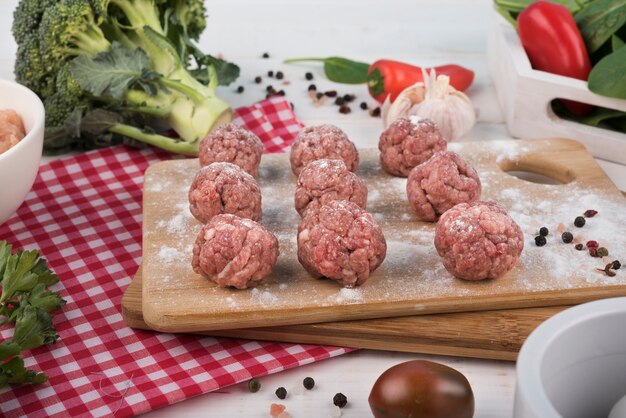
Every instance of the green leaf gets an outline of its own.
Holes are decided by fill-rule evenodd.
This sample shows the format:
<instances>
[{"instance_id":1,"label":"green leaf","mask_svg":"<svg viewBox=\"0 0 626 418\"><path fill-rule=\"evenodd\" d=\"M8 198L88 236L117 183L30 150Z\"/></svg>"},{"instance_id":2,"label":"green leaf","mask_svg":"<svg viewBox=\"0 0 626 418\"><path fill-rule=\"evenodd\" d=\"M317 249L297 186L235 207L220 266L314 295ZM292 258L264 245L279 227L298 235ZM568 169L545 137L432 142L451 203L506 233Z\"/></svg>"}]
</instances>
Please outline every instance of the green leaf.
<instances>
[{"instance_id":1,"label":"green leaf","mask_svg":"<svg viewBox=\"0 0 626 418\"><path fill-rule=\"evenodd\" d=\"M52 326L52 316L40 309L30 306L26 306L18 316L16 322L13 340L18 345L24 350L32 349L42 345L54 342L58 339L58 335L56 331Z\"/></svg>"},{"instance_id":2,"label":"green leaf","mask_svg":"<svg viewBox=\"0 0 626 418\"><path fill-rule=\"evenodd\" d=\"M21 351L21 347L17 344L9 340L5 340L0 343L0 362L11 357L18 355Z\"/></svg>"},{"instance_id":3,"label":"green leaf","mask_svg":"<svg viewBox=\"0 0 626 418\"><path fill-rule=\"evenodd\" d=\"M17 292L26 292L31 290L37 283L37 274L30 271L35 265L38 255L38 251L31 251L19 252L6 257L3 275L1 283L2 289L2 295L0 298L0 302L10 301L15 297Z\"/></svg>"},{"instance_id":4,"label":"green leaf","mask_svg":"<svg viewBox=\"0 0 626 418\"><path fill-rule=\"evenodd\" d=\"M615 52L625 45L625 43L620 37L616 35L612 35L611 39L611 43L612 51Z\"/></svg>"},{"instance_id":5,"label":"green leaf","mask_svg":"<svg viewBox=\"0 0 626 418\"><path fill-rule=\"evenodd\" d=\"M587 46L589 53L592 53L602 46L616 32L626 23L626 1L622 0L595 0L584 7L575 17L578 26Z\"/></svg>"},{"instance_id":6,"label":"green leaf","mask_svg":"<svg viewBox=\"0 0 626 418\"><path fill-rule=\"evenodd\" d=\"M356 61L340 57L330 57L326 58L301 58L285 60L284 63L291 63L309 61L322 61L324 64L324 71L327 78L332 81L347 84L361 84L367 82L368 71L370 64Z\"/></svg>"},{"instance_id":7,"label":"green leaf","mask_svg":"<svg viewBox=\"0 0 626 418\"><path fill-rule=\"evenodd\" d=\"M608 55L598 62L593 68L589 76L588 83L589 89L593 92L605 96L626 99L626 48L621 48L618 50Z\"/></svg>"},{"instance_id":8,"label":"green leaf","mask_svg":"<svg viewBox=\"0 0 626 418\"><path fill-rule=\"evenodd\" d=\"M494 2L498 9L509 11L511 13L518 13L525 9L529 5L537 1L538 0L495 0ZM564 5L570 12L575 13L579 11L585 4L590 2L594 0L551 0L551 3L554 3Z\"/></svg>"},{"instance_id":9,"label":"green leaf","mask_svg":"<svg viewBox=\"0 0 626 418\"><path fill-rule=\"evenodd\" d=\"M601 123L605 121L613 118L620 117L625 115L625 113L620 111L611 109L603 108L595 108L591 113L585 116L580 118L579 122L592 126L597 126Z\"/></svg>"},{"instance_id":10,"label":"green leaf","mask_svg":"<svg viewBox=\"0 0 626 418\"><path fill-rule=\"evenodd\" d=\"M129 49L115 41L109 51L97 54L93 59L85 55L80 55L71 61L70 68L73 76L83 89L96 96L109 96L119 100L124 98L128 89L141 78L144 72L151 70L149 56L141 49Z\"/></svg>"},{"instance_id":11,"label":"green leaf","mask_svg":"<svg viewBox=\"0 0 626 418\"><path fill-rule=\"evenodd\" d=\"M25 369L23 359L20 357L15 357L8 362L0 363L0 389L8 384L13 384L30 383L35 384L47 381L47 376L43 373L38 373L32 370Z\"/></svg>"},{"instance_id":12,"label":"green leaf","mask_svg":"<svg viewBox=\"0 0 626 418\"><path fill-rule=\"evenodd\" d=\"M105 133L110 128L123 120L122 116L117 113L98 108L86 114L81 121L81 130L85 133L93 135L97 135Z\"/></svg>"},{"instance_id":13,"label":"green leaf","mask_svg":"<svg viewBox=\"0 0 626 418\"><path fill-rule=\"evenodd\" d=\"M59 293L48 291L44 284L39 283L35 287L28 295L27 297L22 299L23 304L25 299L30 306L41 309L43 312L47 312L59 310L66 302L60 297Z\"/></svg>"}]
</instances>

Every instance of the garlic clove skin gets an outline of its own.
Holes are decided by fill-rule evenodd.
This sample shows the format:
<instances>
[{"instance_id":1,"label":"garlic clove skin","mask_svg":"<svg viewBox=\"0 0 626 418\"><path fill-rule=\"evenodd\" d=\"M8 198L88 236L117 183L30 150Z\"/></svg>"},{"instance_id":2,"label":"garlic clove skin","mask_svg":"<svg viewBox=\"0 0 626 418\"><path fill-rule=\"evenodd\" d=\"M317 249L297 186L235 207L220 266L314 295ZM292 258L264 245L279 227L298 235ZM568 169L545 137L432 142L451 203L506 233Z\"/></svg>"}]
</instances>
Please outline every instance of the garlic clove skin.
<instances>
[{"instance_id":1,"label":"garlic clove skin","mask_svg":"<svg viewBox=\"0 0 626 418\"><path fill-rule=\"evenodd\" d=\"M476 123L477 113L472 104L468 96L449 85L449 77L442 75L435 77L431 71L428 81L428 86L426 92L426 98L416 106L413 110L419 116L430 119L435 122L443 137L448 141L452 141L460 138L467 134Z\"/></svg>"},{"instance_id":2,"label":"garlic clove skin","mask_svg":"<svg viewBox=\"0 0 626 418\"><path fill-rule=\"evenodd\" d=\"M380 109L385 129L394 121L399 118L414 115L430 119L435 123L446 141L453 141L467 134L476 123L477 113L468 96L450 86L448 76L443 75L437 76L434 71L424 75L425 82L420 82L404 90L391 104L388 97Z\"/></svg>"},{"instance_id":3,"label":"garlic clove skin","mask_svg":"<svg viewBox=\"0 0 626 418\"><path fill-rule=\"evenodd\" d=\"M423 101L426 96L426 88L423 82L419 82L402 91L393 103L391 103L388 95L381 108L381 114L385 130L389 125L399 118L412 115L416 112L415 106Z\"/></svg>"}]
</instances>

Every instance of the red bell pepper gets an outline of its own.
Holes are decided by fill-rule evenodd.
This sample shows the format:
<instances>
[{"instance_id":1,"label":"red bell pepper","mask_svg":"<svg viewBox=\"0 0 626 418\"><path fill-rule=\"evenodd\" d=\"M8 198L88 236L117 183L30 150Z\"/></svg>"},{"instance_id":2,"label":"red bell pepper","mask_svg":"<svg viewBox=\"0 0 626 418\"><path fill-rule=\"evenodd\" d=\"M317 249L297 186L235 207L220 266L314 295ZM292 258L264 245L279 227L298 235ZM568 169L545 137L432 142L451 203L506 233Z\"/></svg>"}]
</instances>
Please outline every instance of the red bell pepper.
<instances>
[{"instance_id":1,"label":"red bell pepper","mask_svg":"<svg viewBox=\"0 0 626 418\"><path fill-rule=\"evenodd\" d=\"M519 37L533 67L538 70L586 81L592 68L587 50L581 34L572 15L565 6L541 0L526 7L519 15L517 20ZM587 104L566 100L561 101L569 111L578 115L584 115L590 112L593 106Z\"/></svg>"},{"instance_id":2,"label":"red bell pepper","mask_svg":"<svg viewBox=\"0 0 626 418\"><path fill-rule=\"evenodd\" d=\"M405 63L397 61L383 59L375 62L369 67L367 79L368 86L371 96L382 103L389 94L392 103L402 91L413 84L423 81L423 75L422 68ZM450 77L450 84L456 89L462 91L466 90L472 83L474 78L474 72L458 65L451 64L434 67L431 67L436 71L437 75L442 74Z\"/></svg>"}]
</instances>

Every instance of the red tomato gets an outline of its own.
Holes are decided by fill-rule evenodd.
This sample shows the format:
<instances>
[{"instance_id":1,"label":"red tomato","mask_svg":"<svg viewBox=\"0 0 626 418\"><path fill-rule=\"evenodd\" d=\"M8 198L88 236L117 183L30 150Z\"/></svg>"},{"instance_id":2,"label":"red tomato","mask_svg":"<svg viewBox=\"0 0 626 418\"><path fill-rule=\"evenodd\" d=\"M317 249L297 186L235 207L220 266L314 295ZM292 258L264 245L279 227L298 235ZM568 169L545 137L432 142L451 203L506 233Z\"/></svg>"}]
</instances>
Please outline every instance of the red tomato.
<instances>
[{"instance_id":1,"label":"red tomato","mask_svg":"<svg viewBox=\"0 0 626 418\"><path fill-rule=\"evenodd\" d=\"M389 94L392 103L402 91L415 83L423 81L423 77L422 68L405 63L397 61L383 59L375 62L369 67L367 80L369 91L373 98L382 103ZM464 91L472 84L474 77L474 72L458 65L450 64L433 67L437 74L442 74L450 77L450 84L457 90Z\"/></svg>"},{"instance_id":2,"label":"red tomato","mask_svg":"<svg viewBox=\"0 0 626 418\"><path fill-rule=\"evenodd\" d=\"M533 67L538 70L586 81L592 68L587 50L581 34L572 15L565 6L540 0L525 8L519 15L517 20L519 37ZM564 107L578 115L584 115L590 112L594 106L571 101L563 100Z\"/></svg>"},{"instance_id":3,"label":"red tomato","mask_svg":"<svg viewBox=\"0 0 626 418\"><path fill-rule=\"evenodd\" d=\"M470 385L466 378L457 370L438 363L421 360L415 360L396 365L385 371L375 382L368 399L371 410L375 418L399 418L412 417L435 418L472 418L474 413L474 396Z\"/></svg>"}]
</instances>

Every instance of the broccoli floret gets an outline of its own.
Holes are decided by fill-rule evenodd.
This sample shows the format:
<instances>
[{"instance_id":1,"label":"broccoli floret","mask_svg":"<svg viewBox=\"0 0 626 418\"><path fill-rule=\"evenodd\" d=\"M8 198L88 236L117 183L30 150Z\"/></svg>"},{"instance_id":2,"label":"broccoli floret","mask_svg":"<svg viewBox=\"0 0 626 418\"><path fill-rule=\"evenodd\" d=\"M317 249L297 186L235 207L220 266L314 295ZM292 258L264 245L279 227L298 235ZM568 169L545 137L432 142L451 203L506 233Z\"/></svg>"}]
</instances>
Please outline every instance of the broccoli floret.
<instances>
[{"instance_id":1,"label":"broccoli floret","mask_svg":"<svg viewBox=\"0 0 626 418\"><path fill-rule=\"evenodd\" d=\"M46 98L44 102L46 110L46 126L62 126L64 122L76 107L80 106L84 101L84 94L82 88L74 78L70 70L69 62L60 69L55 82L55 92Z\"/></svg>"},{"instance_id":2,"label":"broccoli floret","mask_svg":"<svg viewBox=\"0 0 626 418\"><path fill-rule=\"evenodd\" d=\"M15 66L16 79L34 90L43 99L46 109L46 136L46 142L53 148L103 146L121 142L123 136L185 154L196 154L198 143L213 127L231 115L229 106L213 94L220 74L224 74L222 82L229 82L238 75L238 67L203 54L191 41L198 38L206 25L204 3L200 0L21 0L15 12L14 36L18 44L18 59ZM98 124L96 119L88 116L99 109L118 116L108 118L109 124ZM190 55L196 56L197 68L187 68ZM177 139L163 134L172 129L177 133ZM89 128L85 128L80 120L87 117ZM64 140L62 136L64 132L72 139Z\"/></svg>"}]
</instances>

